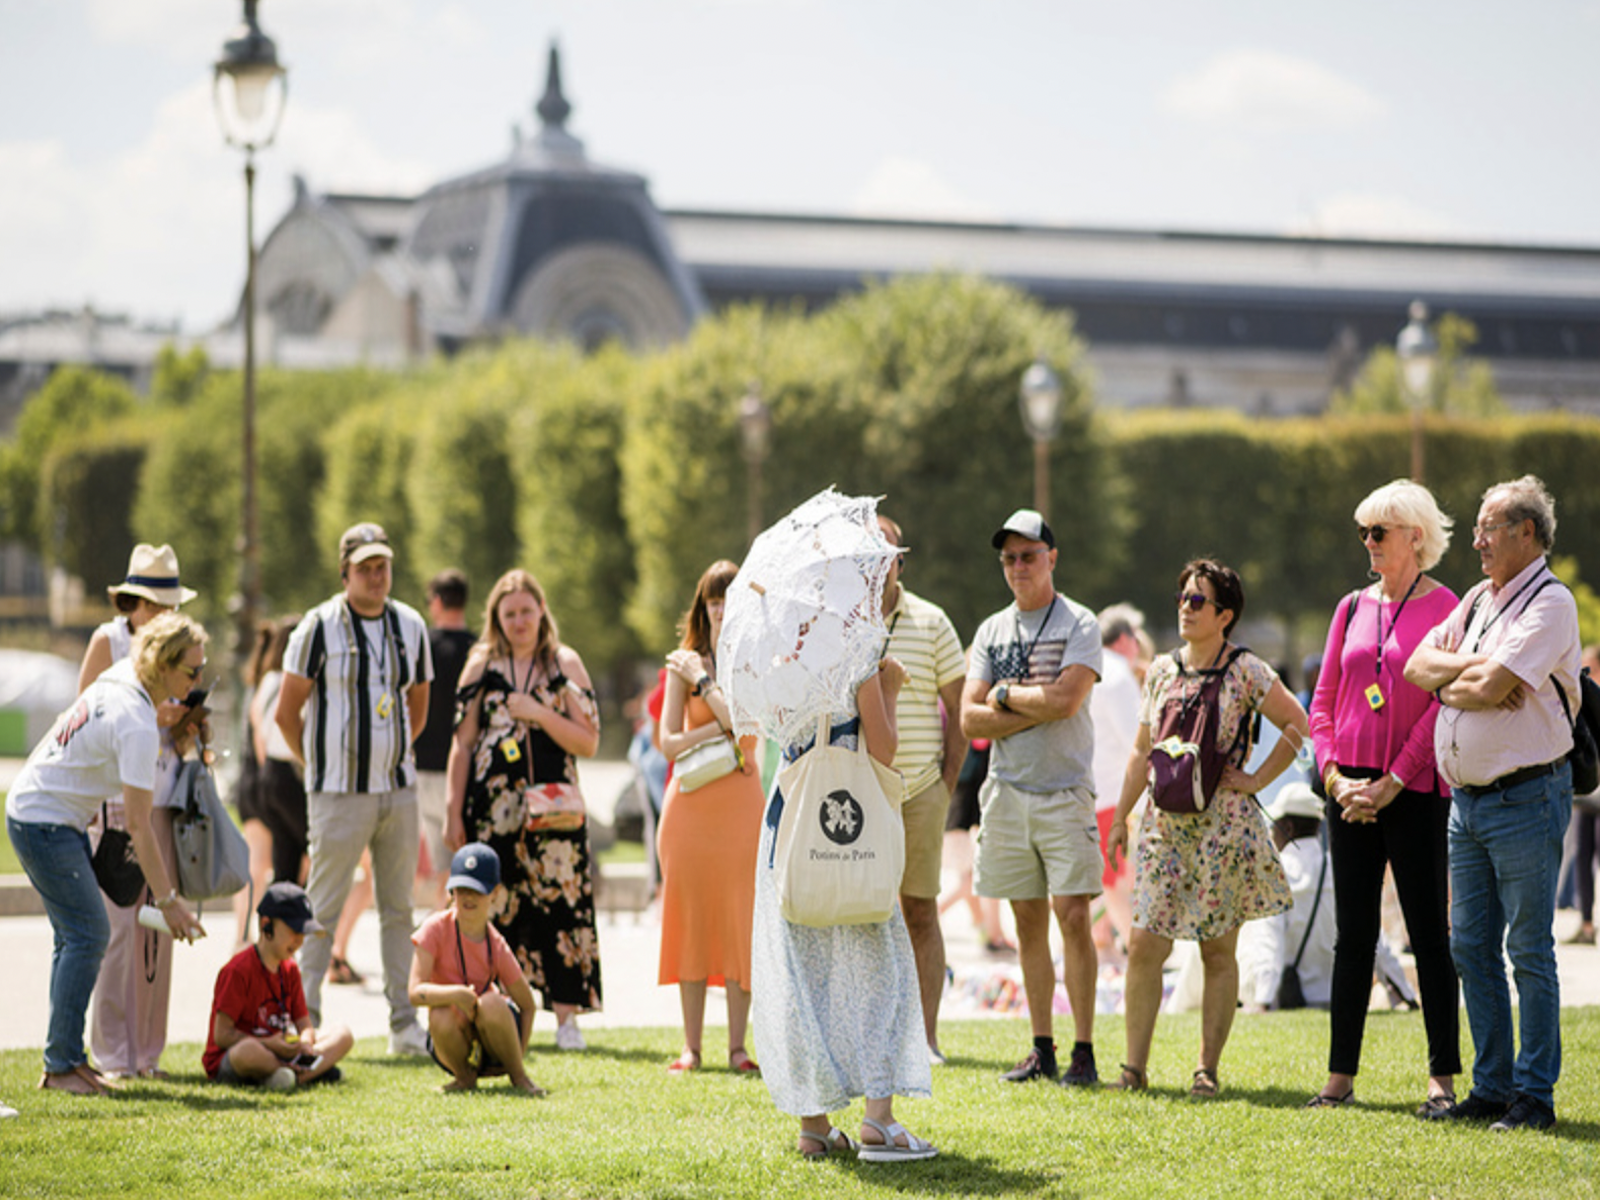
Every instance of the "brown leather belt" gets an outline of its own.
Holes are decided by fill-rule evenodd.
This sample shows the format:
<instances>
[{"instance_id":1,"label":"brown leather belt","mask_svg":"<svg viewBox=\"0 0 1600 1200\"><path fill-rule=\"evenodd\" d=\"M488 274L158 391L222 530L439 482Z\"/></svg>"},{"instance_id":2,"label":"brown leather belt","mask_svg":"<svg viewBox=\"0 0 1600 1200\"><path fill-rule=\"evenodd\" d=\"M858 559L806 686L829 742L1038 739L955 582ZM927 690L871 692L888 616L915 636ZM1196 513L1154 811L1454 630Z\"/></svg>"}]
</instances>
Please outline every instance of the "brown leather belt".
<instances>
[{"instance_id":1,"label":"brown leather belt","mask_svg":"<svg viewBox=\"0 0 1600 1200\"><path fill-rule=\"evenodd\" d=\"M1475 797L1492 793L1502 792L1534 779L1553 774L1566 760L1562 759L1554 762L1522 768L1504 775L1485 785L1461 785L1461 790Z\"/></svg>"}]
</instances>

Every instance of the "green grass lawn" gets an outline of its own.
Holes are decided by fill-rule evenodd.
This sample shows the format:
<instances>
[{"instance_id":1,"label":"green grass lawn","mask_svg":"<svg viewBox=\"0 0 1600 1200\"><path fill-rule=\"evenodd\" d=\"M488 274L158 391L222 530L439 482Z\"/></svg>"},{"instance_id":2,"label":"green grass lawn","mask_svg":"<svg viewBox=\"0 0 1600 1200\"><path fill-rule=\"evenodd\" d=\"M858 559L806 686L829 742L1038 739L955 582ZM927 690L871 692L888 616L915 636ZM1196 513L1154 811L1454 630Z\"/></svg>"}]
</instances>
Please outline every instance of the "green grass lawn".
<instances>
[{"instance_id":1,"label":"green grass lawn","mask_svg":"<svg viewBox=\"0 0 1600 1200\"><path fill-rule=\"evenodd\" d=\"M434 1090L444 1077L431 1063L385 1059L378 1041L360 1043L339 1086L276 1097L205 1084L199 1074L197 1046L177 1046L164 1059L173 1081L130 1085L112 1100L84 1099L37 1092L38 1051L0 1053L0 1096L23 1114L0 1124L0 1193L7 1197L95 1197L616 1197L1017 1196L1060 1197L1592 1197L1600 1179L1600 1007L1564 1011L1565 1072L1556 1097L1561 1123L1554 1132L1504 1135L1417 1121L1409 1114L1423 1095L1422 1023L1418 1014L1372 1014L1356 1109L1309 1111L1300 1106L1322 1081L1327 1016L1306 1012L1240 1018L1222 1065L1223 1097L1212 1104L1190 1101L1185 1094L1198 1037L1197 1017L1163 1017L1151 1066L1152 1092L1134 1095L999 1083L996 1076L1026 1048L1022 1021L951 1022L942 1031L951 1066L935 1070L933 1100L900 1102L897 1115L943 1151L931 1162L884 1167L841 1158L805 1163L793 1151L795 1122L774 1111L762 1082L716 1070L670 1079L663 1067L681 1046L675 1030L591 1030L585 1055L556 1055L543 1035L531 1057L531 1074L553 1092L542 1102L511 1096L496 1083L476 1095L446 1096ZM1120 1018L1104 1018L1099 1030L1101 1069L1111 1073L1123 1042ZM854 1136L860 1103L839 1121Z\"/></svg>"}]
</instances>

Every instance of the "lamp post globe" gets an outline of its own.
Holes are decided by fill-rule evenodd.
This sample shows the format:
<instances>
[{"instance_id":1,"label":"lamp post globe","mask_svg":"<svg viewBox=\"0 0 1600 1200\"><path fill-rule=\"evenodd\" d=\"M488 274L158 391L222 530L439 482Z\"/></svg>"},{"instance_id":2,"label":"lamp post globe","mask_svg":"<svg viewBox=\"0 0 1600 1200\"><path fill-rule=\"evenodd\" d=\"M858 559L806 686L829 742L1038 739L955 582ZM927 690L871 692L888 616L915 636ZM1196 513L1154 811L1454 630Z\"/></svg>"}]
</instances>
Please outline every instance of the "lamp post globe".
<instances>
[{"instance_id":1,"label":"lamp post globe","mask_svg":"<svg viewBox=\"0 0 1600 1200\"><path fill-rule=\"evenodd\" d=\"M1396 346L1406 398L1411 411L1411 477L1418 483L1424 482L1425 456L1423 433L1423 416L1429 399L1438 350L1437 341L1428 326L1428 307L1421 299L1413 301L1409 307L1409 320L1397 338Z\"/></svg>"},{"instance_id":2,"label":"lamp post globe","mask_svg":"<svg viewBox=\"0 0 1600 1200\"><path fill-rule=\"evenodd\" d=\"M1023 374L1019 392L1019 405L1025 430L1034 442L1034 508L1042 514L1047 514L1049 506L1049 444L1059 429L1063 388L1059 377L1041 353Z\"/></svg>"},{"instance_id":3,"label":"lamp post globe","mask_svg":"<svg viewBox=\"0 0 1600 1200\"><path fill-rule=\"evenodd\" d=\"M243 0L242 23L225 41L213 70L213 101L225 142L244 151L246 274L241 314L244 348L243 367L240 560L238 594L230 605L236 620L236 656L242 665L253 641L261 607L255 433L256 370L255 363L255 317L256 249L254 235L254 153L272 144L284 111L287 93L287 71L278 60L275 42L259 28L257 0Z\"/></svg>"},{"instance_id":4,"label":"lamp post globe","mask_svg":"<svg viewBox=\"0 0 1600 1200\"><path fill-rule=\"evenodd\" d=\"M213 100L226 141L249 152L271 145L284 110L287 90L287 71L278 60L274 41L261 30L257 16L258 0L244 0L241 24L223 44L222 53L214 65Z\"/></svg>"}]
</instances>

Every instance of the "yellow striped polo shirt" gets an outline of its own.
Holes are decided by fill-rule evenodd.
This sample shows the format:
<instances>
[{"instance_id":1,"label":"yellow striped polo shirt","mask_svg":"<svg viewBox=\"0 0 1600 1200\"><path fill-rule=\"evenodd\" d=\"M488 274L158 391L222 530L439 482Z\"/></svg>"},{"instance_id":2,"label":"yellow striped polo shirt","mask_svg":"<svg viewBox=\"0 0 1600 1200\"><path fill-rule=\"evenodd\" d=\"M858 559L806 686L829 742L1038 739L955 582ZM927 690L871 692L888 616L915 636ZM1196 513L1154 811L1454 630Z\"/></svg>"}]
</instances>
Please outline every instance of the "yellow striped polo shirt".
<instances>
[{"instance_id":1,"label":"yellow striped polo shirt","mask_svg":"<svg viewBox=\"0 0 1600 1200\"><path fill-rule=\"evenodd\" d=\"M897 701L898 747L894 765L905 777L908 798L920 793L938 779L942 766L943 728L939 707L939 689L965 675L965 661L959 638L950 619L940 607L911 593L902 584L898 604L886 621L892 629L887 652L903 664L908 677ZM950 720L959 720L959 713L950 713Z\"/></svg>"}]
</instances>

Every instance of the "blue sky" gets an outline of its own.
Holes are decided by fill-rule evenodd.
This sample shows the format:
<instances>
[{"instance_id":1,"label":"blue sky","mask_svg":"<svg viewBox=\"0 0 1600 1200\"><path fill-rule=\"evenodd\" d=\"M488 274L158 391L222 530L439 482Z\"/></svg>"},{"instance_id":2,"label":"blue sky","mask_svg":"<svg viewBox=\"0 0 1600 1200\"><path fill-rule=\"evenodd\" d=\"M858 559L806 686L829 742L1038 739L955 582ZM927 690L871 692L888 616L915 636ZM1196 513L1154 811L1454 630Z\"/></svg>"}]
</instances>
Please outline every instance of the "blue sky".
<instances>
[{"instance_id":1,"label":"blue sky","mask_svg":"<svg viewBox=\"0 0 1600 1200\"><path fill-rule=\"evenodd\" d=\"M1097 225L1599 245L1600 0L1525 0L1512 8L1480 0L1282 4L1239 0L1126 0L1118 4L1046 0L261 0L261 20L291 71L289 107L277 144L259 159L258 228L263 234L287 207L296 170L318 190L409 191L504 157L514 121L530 127L550 38L560 40L574 131L598 160L644 173L663 207L918 216ZM223 145L210 105L210 65L240 12L239 0L0 0L0 311L83 303L203 330L226 313L243 277L241 157Z\"/></svg>"}]
</instances>

